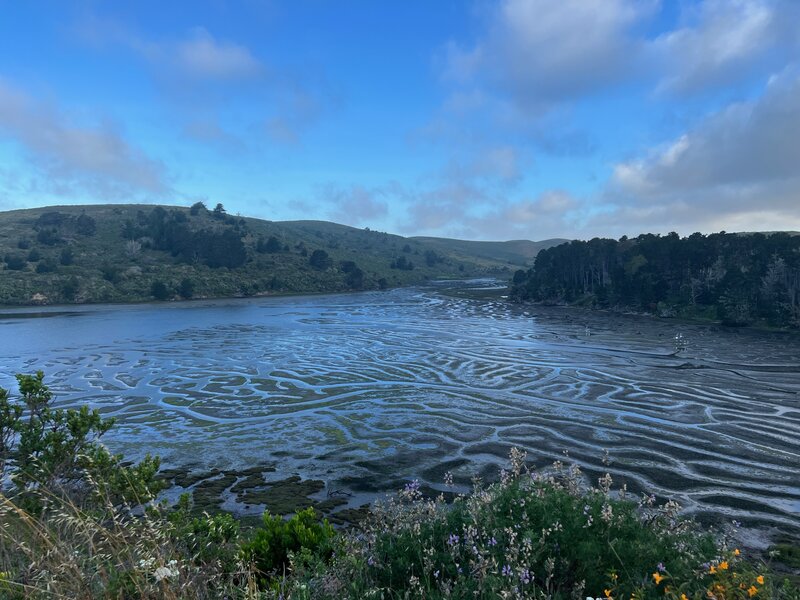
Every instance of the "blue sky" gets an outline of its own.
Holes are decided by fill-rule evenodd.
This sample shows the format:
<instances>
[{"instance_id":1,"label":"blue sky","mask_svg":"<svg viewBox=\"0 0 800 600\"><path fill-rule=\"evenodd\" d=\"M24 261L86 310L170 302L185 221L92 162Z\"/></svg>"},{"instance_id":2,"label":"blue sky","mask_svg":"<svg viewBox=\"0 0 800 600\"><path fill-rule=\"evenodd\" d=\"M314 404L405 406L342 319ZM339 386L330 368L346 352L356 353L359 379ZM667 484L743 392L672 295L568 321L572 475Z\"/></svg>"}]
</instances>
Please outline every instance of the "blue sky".
<instances>
[{"instance_id":1,"label":"blue sky","mask_svg":"<svg viewBox=\"0 0 800 600\"><path fill-rule=\"evenodd\" d=\"M407 235L439 235L472 239L502 239L636 235L642 232L800 229L800 1L787 0L533 0L404 2L215 0L187 2L0 1L0 209L82 203L223 203L229 212L275 220L323 219Z\"/></svg>"}]
</instances>

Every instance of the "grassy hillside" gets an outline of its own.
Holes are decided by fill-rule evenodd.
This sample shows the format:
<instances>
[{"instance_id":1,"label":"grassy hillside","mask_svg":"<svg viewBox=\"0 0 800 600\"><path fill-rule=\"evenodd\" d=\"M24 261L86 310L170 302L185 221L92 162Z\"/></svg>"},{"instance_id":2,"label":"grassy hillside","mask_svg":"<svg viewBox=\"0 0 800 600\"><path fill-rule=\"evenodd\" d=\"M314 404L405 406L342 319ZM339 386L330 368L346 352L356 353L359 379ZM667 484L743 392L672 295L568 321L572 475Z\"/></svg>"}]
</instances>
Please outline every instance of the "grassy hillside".
<instances>
[{"instance_id":1,"label":"grassy hillside","mask_svg":"<svg viewBox=\"0 0 800 600\"><path fill-rule=\"evenodd\" d=\"M508 277L514 269L507 264L523 250L504 250L501 242L495 256L480 242L470 254L470 242L416 239L318 221L277 222L234 216L200 207L158 207L150 205L91 205L46 207L0 213L0 304L10 305L136 301L196 297L221 297L376 289L412 284L435 278L455 278L488 275Z\"/></svg>"},{"instance_id":2,"label":"grassy hillside","mask_svg":"<svg viewBox=\"0 0 800 600\"><path fill-rule=\"evenodd\" d=\"M540 250L546 249L569 241L565 239L555 238L536 242L528 240L494 241L474 241L429 237L415 237L411 239L428 246L439 252L446 253L453 256L480 262L485 260L487 264L493 264L500 261L514 267L531 266L536 256Z\"/></svg>"}]
</instances>

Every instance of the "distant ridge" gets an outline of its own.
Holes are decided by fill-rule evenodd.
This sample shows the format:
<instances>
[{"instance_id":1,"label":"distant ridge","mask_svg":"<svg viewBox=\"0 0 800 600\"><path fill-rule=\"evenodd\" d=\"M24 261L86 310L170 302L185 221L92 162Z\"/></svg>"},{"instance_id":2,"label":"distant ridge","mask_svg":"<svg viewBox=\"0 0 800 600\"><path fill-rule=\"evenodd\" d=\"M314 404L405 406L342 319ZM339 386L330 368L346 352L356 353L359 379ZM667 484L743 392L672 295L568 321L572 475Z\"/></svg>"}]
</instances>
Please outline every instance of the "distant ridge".
<instances>
[{"instance_id":1,"label":"distant ridge","mask_svg":"<svg viewBox=\"0 0 800 600\"><path fill-rule=\"evenodd\" d=\"M517 268L530 265L539 250L567 240L492 242L475 242L437 238L411 238L323 221L272 221L233 215L198 204L193 207L145 205L82 205L54 206L0 212L0 304L13 305L139 301L369 290L415 284L434 279L491 276L509 279Z\"/></svg>"},{"instance_id":2,"label":"distant ridge","mask_svg":"<svg viewBox=\"0 0 800 600\"><path fill-rule=\"evenodd\" d=\"M542 250L568 242L571 240L560 238L555 238L539 241L522 240L500 241L475 241L445 238L417 236L410 239L419 241L439 250L449 252L456 256L467 257L491 261L502 261L508 264L523 267L532 267L536 255Z\"/></svg>"}]
</instances>

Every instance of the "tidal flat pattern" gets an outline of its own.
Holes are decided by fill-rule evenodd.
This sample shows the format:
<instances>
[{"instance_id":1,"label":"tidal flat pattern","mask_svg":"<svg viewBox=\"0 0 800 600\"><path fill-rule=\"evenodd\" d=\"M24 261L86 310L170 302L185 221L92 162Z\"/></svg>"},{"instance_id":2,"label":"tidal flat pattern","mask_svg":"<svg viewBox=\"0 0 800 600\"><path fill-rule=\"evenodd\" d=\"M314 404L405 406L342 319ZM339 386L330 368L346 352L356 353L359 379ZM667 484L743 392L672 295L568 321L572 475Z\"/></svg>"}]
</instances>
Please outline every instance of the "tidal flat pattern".
<instances>
[{"instance_id":1,"label":"tidal flat pattern","mask_svg":"<svg viewBox=\"0 0 800 600\"><path fill-rule=\"evenodd\" d=\"M350 493L351 505L367 501L416 478L439 490L446 471L465 484L473 474L495 479L512 445L526 449L533 464L542 467L556 460L577 462L592 481L608 469L618 485L676 500L704 520L741 522L796 536L800 530L800 336L556 308L513 306L501 300L473 300L442 294L434 287L332 296L261 299L115 307L81 307L45 318L13 318L0 314L0 386L15 389L12 373L43 369L61 406L89 403L119 421L105 439L110 448L135 458L149 452L161 455L168 467L198 470L239 469L270 463L281 478L294 474L324 481L329 491ZM603 465L603 450L609 451L611 465Z\"/></svg>"}]
</instances>

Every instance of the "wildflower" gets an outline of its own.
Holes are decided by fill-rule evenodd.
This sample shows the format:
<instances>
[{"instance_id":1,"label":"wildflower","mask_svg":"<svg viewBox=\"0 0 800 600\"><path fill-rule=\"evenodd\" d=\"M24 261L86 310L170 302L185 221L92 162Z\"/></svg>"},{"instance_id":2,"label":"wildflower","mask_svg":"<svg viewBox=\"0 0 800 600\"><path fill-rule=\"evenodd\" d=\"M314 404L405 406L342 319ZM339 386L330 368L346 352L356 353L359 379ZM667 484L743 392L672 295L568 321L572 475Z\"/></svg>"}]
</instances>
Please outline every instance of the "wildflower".
<instances>
[{"instance_id":1,"label":"wildflower","mask_svg":"<svg viewBox=\"0 0 800 600\"><path fill-rule=\"evenodd\" d=\"M723 570L727 570L729 567L729 565L727 561L721 561L723 562L719 563L719 569Z\"/></svg>"},{"instance_id":2,"label":"wildflower","mask_svg":"<svg viewBox=\"0 0 800 600\"><path fill-rule=\"evenodd\" d=\"M510 566L511 565L506 564L502 569L502 575L508 577L512 575L512 570Z\"/></svg>"},{"instance_id":3,"label":"wildflower","mask_svg":"<svg viewBox=\"0 0 800 600\"><path fill-rule=\"evenodd\" d=\"M370 567L375 565L375 562L373 557L371 555L368 559L367 563Z\"/></svg>"},{"instance_id":4,"label":"wildflower","mask_svg":"<svg viewBox=\"0 0 800 600\"><path fill-rule=\"evenodd\" d=\"M177 567L177 561L173 560L166 566L159 567L154 571L153 576L157 583L163 581L161 580L176 578L179 574Z\"/></svg>"},{"instance_id":5,"label":"wildflower","mask_svg":"<svg viewBox=\"0 0 800 600\"><path fill-rule=\"evenodd\" d=\"M665 578L657 572L653 572L652 576L654 580L657 585Z\"/></svg>"},{"instance_id":6,"label":"wildflower","mask_svg":"<svg viewBox=\"0 0 800 600\"><path fill-rule=\"evenodd\" d=\"M709 569L709 574L716 574L717 570L716 567L712 565Z\"/></svg>"},{"instance_id":7,"label":"wildflower","mask_svg":"<svg viewBox=\"0 0 800 600\"><path fill-rule=\"evenodd\" d=\"M448 539L448 545L453 546L458 544L460 540L459 536L455 534L451 534Z\"/></svg>"},{"instance_id":8,"label":"wildflower","mask_svg":"<svg viewBox=\"0 0 800 600\"><path fill-rule=\"evenodd\" d=\"M497 544L497 540L494 538L496 537L492 537L489 542L490 547L491 546L496 546Z\"/></svg>"},{"instance_id":9,"label":"wildflower","mask_svg":"<svg viewBox=\"0 0 800 600\"><path fill-rule=\"evenodd\" d=\"M433 574L435 579L438 579L440 572L441 571L437 569Z\"/></svg>"},{"instance_id":10,"label":"wildflower","mask_svg":"<svg viewBox=\"0 0 800 600\"><path fill-rule=\"evenodd\" d=\"M603 505L601 512L601 516L602 520L608 523L612 520L613 514L613 510L610 504L607 503Z\"/></svg>"},{"instance_id":11,"label":"wildflower","mask_svg":"<svg viewBox=\"0 0 800 600\"><path fill-rule=\"evenodd\" d=\"M612 598L610 589L604 589L604 594L606 598L610 599Z\"/></svg>"},{"instance_id":12,"label":"wildflower","mask_svg":"<svg viewBox=\"0 0 800 600\"><path fill-rule=\"evenodd\" d=\"M529 584L533 577L528 569L523 569L520 573L520 578L523 584Z\"/></svg>"},{"instance_id":13,"label":"wildflower","mask_svg":"<svg viewBox=\"0 0 800 600\"><path fill-rule=\"evenodd\" d=\"M685 593L682 593L680 597L680 600L689 600Z\"/></svg>"},{"instance_id":14,"label":"wildflower","mask_svg":"<svg viewBox=\"0 0 800 600\"><path fill-rule=\"evenodd\" d=\"M747 590L749 596L751 597L755 596L758 592L758 589L754 586L750 585L752 586Z\"/></svg>"},{"instance_id":15,"label":"wildflower","mask_svg":"<svg viewBox=\"0 0 800 600\"><path fill-rule=\"evenodd\" d=\"M757 582L761 585L763 585L765 581L764 577L763 575L759 575L756 579Z\"/></svg>"},{"instance_id":16,"label":"wildflower","mask_svg":"<svg viewBox=\"0 0 800 600\"><path fill-rule=\"evenodd\" d=\"M419 491L420 487L419 480L415 479L415 480L405 484L404 489L405 494L411 496L415 495Z\"/></svg>"},{"instance_id":17,"label":"wildflower","mask_svg":"<svg viewBox=\"0 0 800 600\"><path fill-rule=\"evenodd\" d=\"M734 549L733 553L735 556L739 556L740 554L740 550L738 549Z\"/></svg>"},{"instance_id":18,"label":"wildflower","mask_svg":"<svg viewBox=\"0 0 800 600\"><path fill-rule=\"evenodd\" d=\"M663 573L667 570L666 569L663 563L659 562L657 566L657 570L661 573Z\"/></svg>"}]
</instances>

